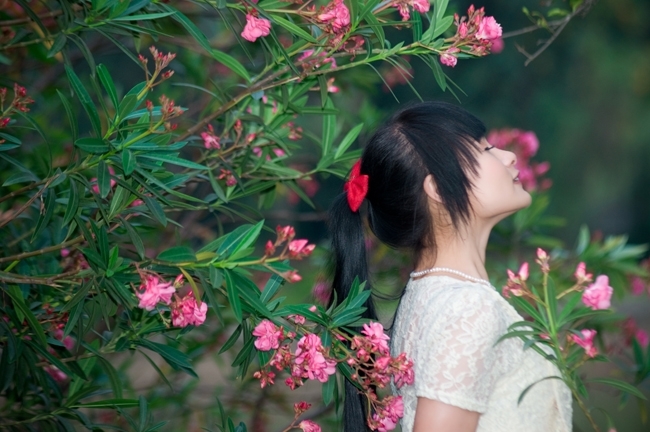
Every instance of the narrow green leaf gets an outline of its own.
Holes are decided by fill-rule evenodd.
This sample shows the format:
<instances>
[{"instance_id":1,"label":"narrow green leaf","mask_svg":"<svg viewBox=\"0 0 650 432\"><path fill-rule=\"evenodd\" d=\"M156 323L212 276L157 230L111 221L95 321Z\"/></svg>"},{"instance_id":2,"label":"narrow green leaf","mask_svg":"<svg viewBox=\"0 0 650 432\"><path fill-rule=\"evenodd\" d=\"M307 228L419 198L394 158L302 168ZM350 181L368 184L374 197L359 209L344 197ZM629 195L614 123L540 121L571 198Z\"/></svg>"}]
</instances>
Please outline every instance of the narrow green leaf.
<instances>
[{"instance_id":1,"label":"narrow green leaf","mask_svg":"<svg viewBox=\"0 0 650 432\"><path fill-rule=\"evenodd\" d=\"M187 247L183 246L177 246L165 250L158 255L157 259L164 261L175 262L175 263L186 262L196 262L196 257L193 250Z\"/></svg>"},{"instance_id":2,"label":"narrow green leaf","mask_svg":"<svg viewBox=\"0 0 650 432\"><path fill-rule=\"evenodd\" d=\"M176 13L172 11L170 12L166 12L143 14L138 14L113 18L112 17L111 21L128 21L126 22L134 21L138 21L153 20L169 16Z\"/></svg>"},{"instance_id":3,"label":"narrow green leaf","mask_svg":"<svg viewBox=\"0 0 650 432\"><path fill-rule=\"evenodd\" d=\"M214 58L219 62L230 69L238 75L243 78L248 82L252 81L251 80L250 75L245 67L233 57L221 51L215 49L211 51Z\"/></svg>"},{"instance_id":4,"label":"narrow green leaf","mask_svg":"<svg viewBox=\"0 0 650 432\"><path fill-rule=\"evenodd\" d=\"M168 155L161 153L156 154L141 154L137 157L147 158L148 159L157 160L192 169L203 170L207 170L207 167L187 160L170 155Z\"/></svg>"},{"instance_id":5,"label":"narrow green leaf","mask_svg":"<svg viewBox=\"0 0 650 432\"><path fill-rule=\"evenodd\" d=\"M534 382L525 388L520 395L517 402L518 406L520 404L527 393L531 390L533 386L543 381L550 379L557 379L562 381L562 378L557 376L549 376L538 380Z\"/></svg>"},{"instance_id":6,"label":"narrow green leaf","mask_svg":"<svg viewBox=\"0 0 650 432\"><path fill-rule=\"evenodd\" d=\"M145 204L150 211L153 217L158 221L164 226L168 225L167 224L167 219L163 209L156 199L145 195L142 197Z\"/></svg>"},{"instance_id":7,"label":"narrow green leaf","mask_svg":"<svg viewBox=\"0 0 650 432\"><path fill-rule=\"evenodd\" d=\"M272 298L278 290L284 281L284 278L276 274L272 274L261 293L260 300L264 303L268 303Z\"/></svg>"},{"instance_id":8,"label":"narrow green leaf","mask_svg":"<svg viewBox=\"0 0 650 432\"><path fill-rule=\"evenodd\" d=\"M19 171L9 176L1 186L5 187L16 184L27 182L36 182L40 180L31 172ZM8 146L5 144L0 144L0 150Z\"/></svg>"},{"instance_id":9,"label":"narrow green leaf","mask_svg":"<svg viewBox=\"0 0 650 432\"><path fill-rule=\"evenodd\" d=\"M233 280L231 272L225 269L224 274L226 283L227 293L228 299L231 305L234 315L238 322L242 323L242 308L240 300L238 295L238 291Z\"/></svg>"},{"instance_id":10,"label":"narrow green leaf","mask_svg":"<svg viewBox=\"0 0 650 432\"><path fill-rule=\"evenodd\" d=\"M87 137L89 138L83 138L77 139L74 143L75 146L87 152L95 154L100 154L107 153L110 148L109 146L103 139L99 138Z\"/></svg>"},{"instance_id":11,"label":"narrow green leaf","mask_svg":"<svg viewBox=\"0 0 650 432\"><path fill-rule=\"evenodd\" d=\"M278 15L273 15L272 20L277 24L302 39L313 44L317 44L318 42L313 36L295 24L284 18Z\"/></svg>"},{"instance_id":12,"label":"narrow green leaf","mask_svg":"<svg viewBox=\"0 0 650 432\"><path fill-rule=\"evenodd\" d=\"M54 209L56 205L56 199L55 194L53 189L49 189L44 193L48 194L45 200L45 212L41 213L37 223L36 228L31 238L32 243L39 235L49 224L51 218L54 212Z\"/></svg>"},{"instance_id":13,"label":"narrow green leaf","mask_svg":"<svg viewBox=\"0 0 650 432\"><path fill-rule=\"evenodd\" d=\"M363 128L364 124L360 123L349 131L339 145L335 153L334 158L336 159L340 158L357 138Z\"/></svg>"},{"instance_id":14,"label":"narrow green leaf","mask_svg":"<svg viewBox=\"0 0 650 432\"><path fill-rule=\"evenodd\" d=\"M101 125L99 117L94 104L90 96L84 87L73 69L67 65L65 65L65 69L73 90L81 102L85 110L89 117L92 127L97 137L102 136L101 131Z\"/></svg>"},{"instance_id":15,"label":"narrow green leaf","mask_svg":"<svg viewBox=\"0 0 650 432\"><path fill-rule=\"evenodd\" d=\"M595 379L590 379L586 382L605 384L616 388L624 392L635 396L643 400L647 400L647 398L640 390L628 383L619 380L607 378L593 378Z\"/></svg>"},{"instance_id":16,"label":"narrow green leaf","mask_svg":"<svg viewBox=\"0 0 650 432\"><path fill-rule=\"evenodd\" d=\"M323 157L330 153L335 136L336 132L336 117L333 115L323 115L322 138L321 144L322 148L322 153ZM333 108L333 104L331 100L332 99L328 99L325 105L325 108Z\"/></svg>"},{"instance_id":17,"label":"narrow green leaf","mask_svg":"<svg viewBox=\"0 0 650 432\"><path fill-rule=\"evenodd\" d=\"M124 173L128 177L134 170L136 166L136 159L132 152L128 149L125 149L122 153L122 161Z\"/></svg>"},{"instance_id":18,"label":"narrow green leaf","mask_svg":"<svg viewBox=\"0 0 650 432\"><path fill-rule=\"evenodd\" d=\"M229 349L235 344L242 332L242 326L240 323L235 330L224 344L220 350L219 349L219 354L221 354Z\"/></svg>"},{"instance_id":19,"label":"narrow green leaf","mask_svg":"<svg viewBox=\"0 0 650 432\"><path fill-rule=\"evenodd\" d=\"M106 198L108 194L111 190L110 183L110 174L107 166L103 160L100 160L97 166L97 181L100 194L101 198Z\"/></svg>"},{"instance_id":20,"label":"narrow green leaf","mask_svg":"<svg viewBox=\"0 0 650 432\"><path fill-rule=\"evenodd\" d=\"M134 342L137 344L160 354L174 369L181 370L197 378L197 376L193 369L189 358L179 350L168 345L150 341L145 339L141 339Z\"/></svg>"},{"instance_id":21,"label":"narrow green leaf","mask_svg":"<svg viewBox=\"0 0 650 432\"><path fill-rule=\"evenodd\" d=\"M385 46L385 33L382 26L379 22L374 14L368 13L365 18L368 24L378 39L380 48L383 49Z\"/></svg>"},{"instance_id":22,"label":"narrow green leaf","mask_svg":"<svg viewBox=\"0 0 650 432\"><path fill-rule=\"evenodd\" d=\"M145 259L145 250L144 245L139 235L132 225L124 218L119 218L122 224L130 238L132 243L136 249L137 252L141 259Z\"/></svg>"},{"instance_id":23,"label":"narrow green leaf","mask_svg":"<svg viewBox=\"0 0 650 432\"><path fill-rule=\"evenodd\" d=\"M35 334L37 340L41 343L43 347L47 347L46 337L42 327L32 312L25 303L23 299L22 293L19 287L11 284L7 289L3 290L11 299L16 309L19 310L26 320L29 326Z\"/></svg>"},{"instance_id":24,"label":"narrow green leaf","mask_svg":"<svg viewBox=\"0 0 650 432\"><path fill-rule=\"evenodd\" d=\"M103 408L126 407L133 407L138 406L138 400L134 399L129 399L115 398L113 399L108 399L102 400L83 403L78 403L71 406L71 407L82 408Z\"/></svg>"},{"instance_id":25,"label":"narrow green leaf","mask_svg":"<svg viewBox=\"0 0 650 432\"><path fill-rule=\"evenodd\" d=\"M337 378L336 374L332 374L329 378L327 382L323 385L322 390L323 403L327 406L332 402L334 396L335 382Z\"/></svg>"},{"instance_id":26,"label":"narrow green leaf","mask_svg":"<svg viewBox=\"0 0 650 432\"><path fill-rule=\"evenodd\" d=\"M434 39L441 35L450 28L453 23L453 17L451 16L447 16L438 21L437 21L431 36L431 39Z\"/></svg>"},{"instance_id":27,"label":"narrow green leaf","mask_svg":"<svg viewBox=\"0 0 650 432\"><path fill-rule=\"evenodd\" d=\"M114 108L117 110L119 107L119 103L114 83L110 74L107 68L103 64L99 64L97 68L97 74L102 85L108 94L110 98Z\"/></svg>"},{"instance_id":28,"label":"narrow green leaf","mask_svg":"<svg viewBox=\"0 0 650 432\"><path fill-rule=\"evenodd\" d=\"M54 56L60 51L62 50L65 45L67 41L67 37L64 33L61 33L55 38L54 42L48 51L46 57L50 58Z\"/></svg>"},{"instance_id":29,"label":"narrow green leaf","mask_svg":"<svg viewBox=\"0 0 650 432\"><path fill-rule=\"evenodd\" d=\"M77 212L79 201L79 193L77 189L76 181L72 178L70 178L70 186L67 206L65 211L63 223L63 227L67 226L71 222L75 216Z\"/></svg>"}]
</instances>

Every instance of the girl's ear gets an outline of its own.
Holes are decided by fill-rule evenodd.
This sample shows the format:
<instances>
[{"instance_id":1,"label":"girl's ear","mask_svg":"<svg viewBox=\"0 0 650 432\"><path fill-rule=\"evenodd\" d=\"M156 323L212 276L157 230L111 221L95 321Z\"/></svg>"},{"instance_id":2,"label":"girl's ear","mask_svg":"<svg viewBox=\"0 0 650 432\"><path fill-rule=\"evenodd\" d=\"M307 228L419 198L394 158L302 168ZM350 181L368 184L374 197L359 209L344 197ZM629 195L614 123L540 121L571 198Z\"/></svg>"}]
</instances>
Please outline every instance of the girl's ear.
<instances>
[{"instance_id":1,"label":"girl's ear","mask_svg":"<svg viewBox=\"0 0 650 432\"><path fill-rule=\"evenodd\" d=\"M430 174L425 177L423 185L425 193L427 194L430 199L438 203L442 204L442 201L437 191L436 185L431 174Z\"/></svg>"}]
</instances>

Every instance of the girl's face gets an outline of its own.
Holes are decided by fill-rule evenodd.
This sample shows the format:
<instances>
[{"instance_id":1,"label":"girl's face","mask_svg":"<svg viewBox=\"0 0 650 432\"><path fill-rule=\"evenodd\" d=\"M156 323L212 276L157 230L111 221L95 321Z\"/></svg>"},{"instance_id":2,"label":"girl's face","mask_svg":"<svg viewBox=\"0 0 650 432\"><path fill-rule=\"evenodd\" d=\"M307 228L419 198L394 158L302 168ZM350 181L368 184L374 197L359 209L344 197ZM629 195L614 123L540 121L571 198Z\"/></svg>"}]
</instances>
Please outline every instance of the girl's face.
<instances>
[{"instance_id":1,"label":"girl's face","mask_svg":"<svg viewBox=\"0 0 650 432\"><path fill-rule=\"evenodd\" d=\"M484 137L478 144L477 164L477 175L469 175L474 186L470 198L475 215L477 218L497 221L531 204L531 195L523 189L522 185L518 178L519 171L515 168L516 157L514 153L491 146Z\"/></svg>"}]
</instances>

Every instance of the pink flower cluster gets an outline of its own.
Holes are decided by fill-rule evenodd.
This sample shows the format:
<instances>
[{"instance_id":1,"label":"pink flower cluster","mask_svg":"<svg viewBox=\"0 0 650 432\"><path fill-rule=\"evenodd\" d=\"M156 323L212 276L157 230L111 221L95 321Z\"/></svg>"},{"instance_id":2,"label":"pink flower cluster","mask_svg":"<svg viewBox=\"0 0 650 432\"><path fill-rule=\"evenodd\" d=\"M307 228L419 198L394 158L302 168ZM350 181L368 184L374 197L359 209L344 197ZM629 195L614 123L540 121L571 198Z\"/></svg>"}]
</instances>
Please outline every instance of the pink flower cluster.
<instances>
[{"instance_id":1,"label":"pink flower cluster","mask_svg":"<svg viewBox=\"0 0 650 432\"><path fill-rule=\"evenodd\" d=\"M514 152L517 158L515 166L519 173L519 178L524 188L529 191L538 190L547 190L552 184L551 180L542 178L550 168L550 164L546 162L539 163L531 162L531 158L537 153L539 146L539 140L533 131L524 131L517 129L498 129L489 131L487 138L490 144L500 149L504 149Z\"/></svg>"},{"instance_id":2,"label":"pink flower cluster","mask_svg":"<svg viewBox=\"0 0 650 432\"><path fill-rule=\"evenodd\" d=\"M502 48L501 39L502 29L493 16L485 16L484 8L476 9L472 4L468 9L467 16L459 17L458 14L454 14L454 22L457 27L456 35L453 38L452 44L440 53L440 61L444 66L454 67L457 63L457 53L464 52L477 56L483 56L489 54L493 49L493 45L496 44Z\"/></svg>"},{"instance_id":3,"label":"pink flower cluster","mask_svg":"<svg viewBox=\"0 0 650 432\"><path fill-rule=\"evenodd\" d=\"M507 270L508 278L507 284L503 287L502 291L502 295L506 298L510 298L510 294L518 297L523 296L526 292L526 287L525 283L528 278L529 274L529 266L527 262L524 262L520 267L517 275L509 269Z\"/></svg>"},{"instance_id":4,"label":"pink flower cluster","mask_svg":"<svg viewBox=\"0 0 650 432\"><path fill-rule=\"evenodd\" d=\"M402 21L406 21L410 19L410 8L422 14L427 13L430 7L430 4L428 0L396 0L390 4L391 6L397 8L402 18Z\"/></svg>"},{"instance_id":5,"label":"pink flower cluster","mask_svg":"<svg viewBox=\"0 0 650 432\"><path fill-rule=\"evenodd\" d=\"M9 124L11 120L10 116L12 112L28 112L29 110L28 105L34 102L27 94L26 88L14 83L13 89L14 93L14 97L9 108L6 111L4 106L7 92L7 88L0 88L0 129L4 128ZM0 144L4 143L6 140L0 138ZM3 115L7 115L7 117L3 117Z\"/></svg>"},{"instance_id":6,"label":"pink flower cluster","mask_svg":"<svg viewBox=\"0 0 650 432\"><path fill-rule=\"evenodd\" d=\"M154 309L161 303L169 306L171 313L171 321L174 326L179 327L185 327L189 325L197 326L202 324L206 318L208 305L204 302L197 302L192 291L182 298L176 295L176 289L182 287L184 283L183 275L178 275L173 283L164 281L158 274L141 272L141 283L138 290L136 290L136 296L139 300L138 307L150 311ZM174 295L174 302L171 301Z\"/></svg>"},{"instance_id":7,"label":"pink flower cluster","mask_svg":"<svg viewBox=\"0 0 650 432\"><path fill-rule=\"evenodd\" d=\"M220 149L220 138L215 134L214 129L209 123L207 127L208 131L207 132L203 131L200 135L203 140L204 146L207 150L214 149Z\"/></svg>"},{"instance_id":8,"label":"pink flower cluster","mask_svg":"<svg viewBox=\"0 0 650 432\"><path fill-rule=\"evenodd\" d=\"M271 23L269 20L263 18L259 18L251 13L246 14L246 24L240 35L245 39L251 42L255 42L259 37L264 37L270 35Z\"/></svg>"},{"instance_id":9,"label":"pink flower cluster","mask_svg":"<svg viewBox=\"0 0 650 432\"><path fill-rule=\"evenodd\" d=\"M325 25L324 30L329 33L340 34L345 33L348 29L350 22L350 14L349 10L342 0L332 0L329 4L324 7L317 16L318 23Z\"/></svg>"},{"instance_id":10,"label":"pink flower cluster","mask_svg":"<svg viewBox=\"0 0 650 432\"><path fill-rule=\"evenodd\" d=\"M608 309L611 304L611 299L613 292L613 288L609 284L609 278L605 275L601 275L597 277L595 282L587 287L583 293L582 298L582 302L587 306L594 310Z\"/></svg>"},{"instance_id":11,"label":"pink flower cluster","mask_svg":"<svg viewBox=\"0 0 650 432\"><path fill-rule=\"evenodd\" d=\"M648 332L643 329L639 328L636 322L633 318L629 318L624 321L623 326L623 333L625 338L625 342L627 345L631 345L633 339L636 339L640 346L645 349L650 343L650 337L648 334Z\"/></svg>"},{"instance_id":12,"label":"pink flower cluster","mask_svg":"<svg viewBox=\"0 0 650 432\"><path fill-rule=\"evenodd\" d=\"M298 62L301 62L301 65L304 71L311 71L317 69L326 65L330 63L330 69L336 69L337 65L336 60L332 57L328 57L327 52L323 51L316 53L314 49L309 49L304 51L297 59Z\"/></svg>"},{"instance_id":13,"label":"pink flower cluster","mask_svg":"<svg viewBox=\"0 0 650 432\"><path fill-rule=\"evenodd\" d=\"M591 329L584 329L580 331L580 335L575 334L571 334L569 337L571 341L575 343L584 349L586 354L587 355L592 358L597 355L597 350L593 343L595 337L598 331Z\"/></svg>"},{"instance_id":14,"label":"pink flower cluster","mask_svg":"<svg viewBox=\"0 0 650 432\"><path fill-rule=\"evenodd\" d=\"M309 244L308 240L304 239L294 239L295 235L295 229L290 226L276 226L276 238L275 242L268 240L265 246L265 259L275 254L278 247L285 245L279 255L278 259L301 259L310 256L315 248L315 244ZM294 269L283 273L282 276L290 282L297 282L302 279Z\"/></svg>"},{"instance_id":15,"label":"pink flower cluster","mask_svg":"<svg viewBox=\"0 0 650 432\"><path fill-rule=\"evenodd\" d=\"M297 342L295 351L291 352L291 345L297 337L295 332L288 331L268 320L263 320L255 327L253 334L256 338L254 344L259 351L275 351L269 362L253 375L263 386L274 384L275 373L270 368L274 368L278 371L288 371L291 376L284 381L286 385L294 389L304 384L307 379L325 383L336 371L336 363L345 362L355 371L350 377L361 386L371 406L367 424L372 430L387 431L394 429L399 420L403 415L403 405L401 397L390 396L380 399L374 389L386 387L392 379L397 387L414 383L413 363L403 353L396 357L390 357L388 345L389 338L385 333L382 325L376 322L364 324L361 334L353 337L348 350L342 343L347 338L337 333L332 348L324 348L320 336L307 332ZM304 317L297 315L291 315L286 318L304 330L306 321ZM309 407L294 407L297 416Z\"/></svg>"}]
</instances>

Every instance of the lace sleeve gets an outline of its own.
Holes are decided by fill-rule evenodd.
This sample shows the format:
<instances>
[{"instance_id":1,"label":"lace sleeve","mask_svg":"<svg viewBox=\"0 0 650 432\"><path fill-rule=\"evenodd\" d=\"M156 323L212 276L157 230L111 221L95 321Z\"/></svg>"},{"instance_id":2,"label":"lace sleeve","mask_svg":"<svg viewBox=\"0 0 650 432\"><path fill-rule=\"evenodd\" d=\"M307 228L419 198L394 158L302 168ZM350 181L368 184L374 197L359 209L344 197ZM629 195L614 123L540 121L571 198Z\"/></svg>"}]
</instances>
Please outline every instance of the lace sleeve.
<instances>
[{"instance_id":1,"label":"lace sleeve","mask_svg":"<svg viewBox=\"0 0 650 432\"><path fill-rule=\"evenodd\" d=\"M495 296L482 287L470 286L459 286L440 296L436 300L439 304L428 310L438 310L436 314L428 315L422 322L420 344L415 351L414 365L415 369L415 390L417 396L440 401L469 410L484 413L487 408L487 403L497 380L504 373L503 366L511 361L500 361L508 344L500 343L494 346L497 339L507 331L508 321Z\"/></svg>"}]
</instances>

